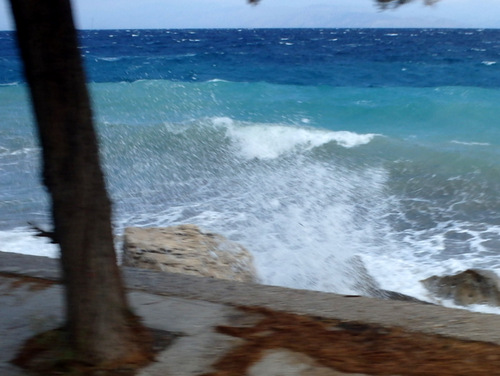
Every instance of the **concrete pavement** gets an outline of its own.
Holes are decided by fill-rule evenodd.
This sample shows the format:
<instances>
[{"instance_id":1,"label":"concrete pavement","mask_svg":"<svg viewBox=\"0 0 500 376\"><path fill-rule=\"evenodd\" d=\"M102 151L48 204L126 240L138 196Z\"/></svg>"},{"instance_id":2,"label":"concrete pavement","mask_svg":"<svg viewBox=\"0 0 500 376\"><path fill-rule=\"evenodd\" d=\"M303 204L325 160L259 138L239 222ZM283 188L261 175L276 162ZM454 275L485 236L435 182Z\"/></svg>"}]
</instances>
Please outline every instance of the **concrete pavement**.
<instances>
[{"instance_id":1,"label":"concrete pavement","mask_svg":"<svg viewBox=\"0 0 500 376\"><path fill-rule=\"evenodd\" d=\"M347 297L331 294L210 279L129 268L123 268L132 306L148 327L179 334L168 348L158 354L157 361L139 371L141 376L237 375L261 376L296 375L323 376L372 374L365 370L361 373L341 373L342 361L330 362L325 357L327 344L323 343L314 348L314 343L291 344L294 340L304 342L325 341L325 328L336 332L347 331L354 340L364 333L386 335L389 331L381 328L399 328L412 334L397 334L414 340L420 332L423 336L438 335L457 340L484 344L493 363L500 362L500 349L498 359L491 358L500 344L500 316L449 309L437 306L406 302L381 300L361 297ZM27 256L0 252L0 376L22 376L24 372L8 363L25 340L37 333L60 326L63 318L62 285L50 282L59 280L58 264L56 260L41 257ZM228 362L238 363L229 374L223 372ZM353 363L348 369L356 370L355 359L346 359L346 363ZM312 347L317 352L325 351L322 357L315 357ZM331 350L338 353L345 350L344 346ZM314 332L316 336L306 336L305 332ZM26 275L33 279L20 278Z\"/></svg>"}]
</instances>

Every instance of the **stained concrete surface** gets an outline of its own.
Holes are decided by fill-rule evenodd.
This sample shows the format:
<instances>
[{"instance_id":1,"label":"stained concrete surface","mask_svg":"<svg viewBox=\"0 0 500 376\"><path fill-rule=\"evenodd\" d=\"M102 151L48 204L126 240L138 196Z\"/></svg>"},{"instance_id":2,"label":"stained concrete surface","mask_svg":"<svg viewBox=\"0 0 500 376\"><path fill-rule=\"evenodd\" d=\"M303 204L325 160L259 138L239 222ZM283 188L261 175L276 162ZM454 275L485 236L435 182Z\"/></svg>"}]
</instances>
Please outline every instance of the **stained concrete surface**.
<instances>
[{"instance_id":1,"label":"stained concrete surface","mask_svg":"<svg viewBox=\"0 0 500 376\"><path fill-rule=\"evenodd\" d=\"M128 268L124 268L124 275L133 308L143 319L147 326L180 334L171 346L158 355L157 361L139 372L140 376L193 376L213 372L213 363L240 343L242 339L219 333L216 328L221 325L240 327L252 326L260 319L259 314L242 310L238 307L260 307L280 311L352 322L363 322L383 326L398 326L412 331L442 335L453 338L500 344L500 316L471 312L415 303L388 301L359 297L346 297L332 294L226 281ZM59 283L37 286L36 282L17 283L22 275L58 282L59 276L57 260L40 257L28 256L0 252L0 376L21 376L25 373L8 363L24 341L35 334L61 325L63 316L62 287ZM345 374L318 364L303 354L294 354L287 350L276 349L265 353L263 357L248 369L248 376L309 375L337 376Z\"/></svg>"}]
</instances>

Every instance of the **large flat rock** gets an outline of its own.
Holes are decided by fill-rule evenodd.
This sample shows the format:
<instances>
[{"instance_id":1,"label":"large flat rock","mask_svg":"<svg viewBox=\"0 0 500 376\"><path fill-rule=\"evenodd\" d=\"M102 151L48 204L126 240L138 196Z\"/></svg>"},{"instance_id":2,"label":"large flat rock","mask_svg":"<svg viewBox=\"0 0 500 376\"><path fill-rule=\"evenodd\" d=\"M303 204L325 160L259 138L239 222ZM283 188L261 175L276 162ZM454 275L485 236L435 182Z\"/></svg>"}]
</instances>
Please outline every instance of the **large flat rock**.
<instances>
[{"instance_id":1,"label":"large flat rock","mask_svg":"<svg viewBox=\"0 0 500 376\"><path fill-rule=\"evenodd\" d=\"M123 265L174 273L179 273L192 275L245 282L257 282L252 254L241 245L226 238L220 234L204 231L194 225L181 225L177 226L158 228L142 228L134 227L126 228L124 232L123 251Z\"/></svg>"}]
</instances>

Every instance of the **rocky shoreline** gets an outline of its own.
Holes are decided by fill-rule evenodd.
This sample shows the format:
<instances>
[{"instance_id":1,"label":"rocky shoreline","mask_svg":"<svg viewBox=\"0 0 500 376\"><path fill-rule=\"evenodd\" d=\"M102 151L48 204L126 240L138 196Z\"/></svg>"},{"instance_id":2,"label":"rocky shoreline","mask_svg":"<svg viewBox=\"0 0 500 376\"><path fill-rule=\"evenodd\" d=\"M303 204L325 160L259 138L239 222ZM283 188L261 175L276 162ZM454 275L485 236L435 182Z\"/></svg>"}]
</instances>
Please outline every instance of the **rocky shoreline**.
<instances>
[{"instance_id":1,"label":"rocky shoreline","mask_svg":"<svg viewBox=\"0 0 500 376\"><path fill-rule=\"evenodd\" d=\"M226 238L219 234L204 230L195 225L187 224L171 227L149 228L130 227L125 229L123 239L123 265L153 270L244 282L260 283L250 252L241 245ZM354 257L350 264L351 272L357 278L356 287L363 296L392 300L415 302L429 304L439 303L441 299L452 300L456 305L487 304L493 306L500 306L500 279L492 271L476 270L467 270L452 276L433 276L420 282L428 289L430 298L433 303L423 301L398 292L382 289L370 275L359 257Z\"/></svg>"}]
</instances>

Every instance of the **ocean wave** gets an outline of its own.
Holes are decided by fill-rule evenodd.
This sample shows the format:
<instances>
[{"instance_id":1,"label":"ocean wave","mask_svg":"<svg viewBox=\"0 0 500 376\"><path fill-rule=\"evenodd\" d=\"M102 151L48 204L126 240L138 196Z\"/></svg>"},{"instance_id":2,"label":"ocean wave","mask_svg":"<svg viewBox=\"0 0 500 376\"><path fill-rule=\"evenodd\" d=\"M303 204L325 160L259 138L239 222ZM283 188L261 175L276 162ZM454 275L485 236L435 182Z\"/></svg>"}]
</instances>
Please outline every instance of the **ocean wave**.
<instances>
[{"instance_id":1,"label":"ocean wave","mask_svg":"<svg viewBox=\"0 0 500 376\"><path fill-rule=\"evenodd\" d=\"M96 60L100 61L113 62L119 61L123 59L125 57L96 57Z\"/></svg>"},{"instance_id":2,"label":"ocean wave","mask_svg":"<svg viewBox=\"0 0 500 376\"><path fill-rule=\"evenodd\" d=\"M21 85L22 83L18 81L13 81L15 82L0 83L0 87L17 86Z\"/></svg>"},{"instance_id":3,"label":"ocean wave","mask_svg":"<svg viewBox=\"0 0 500 376\"><path fill-rule=\"evenodd\" d=\"M211 79L206 82L213 83L225 82L226 83L231 81L223 80L225 79L213 78L215 79Z\"/></svg>"},{"instance_id":4,"label":"ocean wave","mask_svg":"<svg viewBox=\"0 0 500 376\"><path fill-rule=\"evenodd\" d=\"M462 145L471 146L491 146L491 144L486 142L467 142L455 140L451 140L450 143Z\"/></svg>"},{"instance_id":5,"label":"ocean wave","mask_svg":"<svg viewBox=\"0 0 500 376\"><path fill-rule=\"evenodd\" d=\"M302 127L276 124L241 124L237 125L234 121L228 118L215 118L211 120L216 124L227 126L226 134L238 148L240 155L248 159L258 158L259 159L273 159L288 153L298 151L304 152L329 143L333 142L342 147L351 148L367 144L378 135L374 134L360 134L348 131L332 131Z\"/></svg>"}]
</instances>

